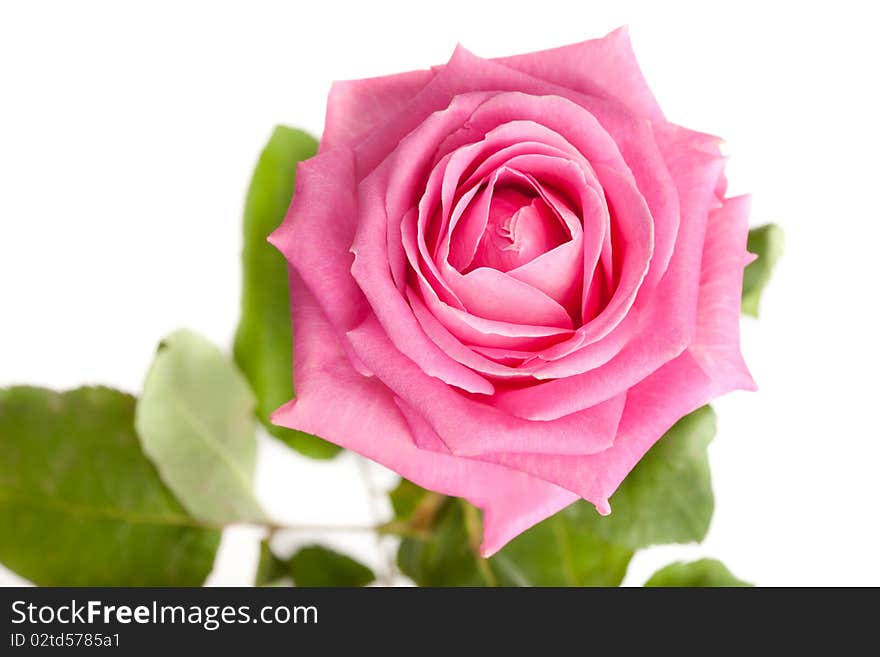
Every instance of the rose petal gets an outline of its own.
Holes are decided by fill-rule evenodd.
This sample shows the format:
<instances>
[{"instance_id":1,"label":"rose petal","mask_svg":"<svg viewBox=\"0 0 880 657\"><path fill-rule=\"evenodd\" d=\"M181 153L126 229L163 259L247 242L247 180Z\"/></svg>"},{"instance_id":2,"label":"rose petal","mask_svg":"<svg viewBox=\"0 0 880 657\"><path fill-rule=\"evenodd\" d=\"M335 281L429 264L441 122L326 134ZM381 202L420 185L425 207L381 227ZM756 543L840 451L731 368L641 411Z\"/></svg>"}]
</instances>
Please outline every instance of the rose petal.
<instances>
[{"instance_id":1,"label":"rose petal","mask_svg":"<svg viewBox=\"0 0 880 657\"><path fill-rule=\"evenodd\" d=\"M383 123L403 109L412 99L437 73L431 70L418 70L394 75L334 82L328 97L325 124L320 146L321 152L338 146L353 147L378 124Z\"/></svg>"},{"instance_id":2,"label":"rose petal","mask_svg":"<svg viewBox=\"0 0 880 657\"><path fill-rule=\"evenodd\" d=\"M402 351L427 374L467 391L482 394L493 394L494 386L481 375L462 365L442 351L425 334L391 276L389 265L388 240L384 239L387 221L382 191L384 187L383 175L387 167L382 167L359 186L361 218L351 249L356 254L348 274L369 301L369 305L397 347Z\"/></svg>"},{"instance_id":3,"label":"rose petal","mask_svg":"<svg viewBox=\"0 0 880 657\"><path fill-rule=\"evenodd\" d=\"M627 394L627 401L614 444L608 449L592 455L572 456L557 454L502 453L481 455L479 459L522 471L563 487L592 502L603 516L610 511L608 500L618 485L655 441L679 419L714 397L711 381L689 353L685 352L631 388Z\"/></svg>"},{"instance_id":4,"label":"rose petal","mask_svg":"<svg viewBox=\"0 0 880 657\"><path fill-rule=\"evenodd\" d=\"M342 146L302 162L298 165L294 198L282 224L270 235L269 240L300 273L305 283L319 301L333 327L342 332L357 324L369 310L366 299L350 274L352 259L349 249L356 230L357 206L353 193L355 187L353 153Z\"/></svg>"},{"instance_id":5,"label":"rose petal","mask_svg":"<svg viewBox=\"0 0 880 657\"><path fill-rule=\"evenodd\" d=\"M640 70L634 54L626 27L622 27L601 38L553 49L498 59L496 61L543 80L586 94L612 98L638 115L659 121L663 119L662 113Z\"/></svg>"},{"instance_id":6,"label":"rose petal","mask_svg":"<svg viewBox=\"0 0 880 657\"><path fill-rule=\"evenodd\" d=\"M553 348L540 352L527 368L531 372L533 377L539 380L549 380L577 375L594 369L603 365L611 360L625 347L635 334L638 328L638 311L631 310L607 336L593 343L573 349L566 355L548 359L544 354L553 354Z\"/></svg>"},{"instance_id":7,"label":"rose petal","mask_svg":"<svg viewBox=\"0 0 880 657\"><path fill-rule=\"evenodd\" d=\"M618 395L592 407L551 421L536 421L506 413L460 394L438 379L428 376L409 359L396 350L376 318L371 316L347 334L355 352L365 365L399 397L419 412L452 452L458 455L474 455L497 451L514 451L586 454L603 450L612 444L626 394Z\"/></svg>"},{"instance_id":8,"label":"rose petal","mask_svg":"<svg viewBox=\"0 0 880 657\"><path fill-rule=\"evenodd\" d=\"M295 333L295 374L297 399L278 409L271 418L276 424L316 434L382 464L421 486L448 495L464 497L484 511L483 555L489 556L518 534L573 502L577 498L566 490L516 471L499 466L418 448L413 441L410 428L388 389L378 379L363 377L353 370L320 308L298 276L293 274L290 291L296 300L292 310Z\"/></svg>"},{"instance_id":9,"label":"rose petal","mask_svg":"<svg viewBox=\"0 0 880 657\"><path fill-rule=\"evenodd\" d=\"M576 495L565 489L529 476L518 482L507 480L510 476L489 473L495 481L502 479L497 489L486 488L485 502L481 503L474 501L479 495L472 494L468 499L483 509L483 537L480 553L485 558L491 556L508 542L537 523L554 514L578 499ZM436 446L440 438L418 414L401 402L399 406L417 443ZM484 476L484 473L472 472L472 476ZM514 473L523 474L518 471L507 470Z\"/></svg>"},{"instance_id":10,"label":"rose petal","mask_svg":"<svg viewBox=\"0 0 880 657\"><path fill-rule=\"evenodd\" d=\"M606 451L588 456L572 456L541 454L491 454L479 458L524 471L562 486L593 502L599 509L607 507L607 500L643 455L677 420L718 396L737 389L755 390L755 385L742 359L739 344L739 297L741 293L748 229L748 197L726 199L722 208L714 211L708 222L702 260L704 264L699 289L697 329L693 344L682 354L630 389L615 444Z\"/></svg>"},{"instance_id":11,"label":"rose petal","mask_svg":"<svg viewBox=\"0 0 880 657\"><path fill-rule=\"evenodd\" d=\"M464 365L476 371L489 376L499 378L517 379L526 378L527 374L480 355L478 348L464 344L439 322L426 307L419 294L408 288L407 298L415 316L428 337L438 345L442 351Z\"/></svg>"},{"instance_id":12,"label":"rose petal","mask_svg":"<svg viewBox=\"0 0 880 657\"><path fill-rule=\"evenodd\" d=\"M617 228L617 240L612 235L612 249L623 252L621 270L615 273L617 284L611 298L601 312L584 326L583 335L585 344L590 344L604 337L619 324L631 307L648 272L654 249L653 219L643 197L631 182L612 168L596 163L595 167L611 209L612 225ZM585 294L583 312L587 317L587 307Z\"/></svg>"},{"instance_id":13,"label":"rose petal","mask_svg":"<svg viewBox=\"0 0 880 657\"><path fill-rule=\"evenodd\" d=\"M568 328L522 324L483 318L451 306L439 299L433 289L420 279L416 282L422 298L433 315L446 327L449 332L464 343L499 348L507 348L523 350L540 350L567 338L575 332Z\"/></svg>"},{"instance_id":14,"label":"rose petal","mask_svg":"<svg viewBox=\"0 0 880 657\"><path fill-rule=\"evenodd\" d=\"M654 135L652 123L645 120L637 120L614 104L541 81L525 75L518 77L495 62L483 60L468 53L457 53L450 64L458 70L465 65L470 66L472 76L479 70L493 88L506 89L514 79L522 91L534 94L543 94L543 98L525 96L526 102L517 99L515 94L500 94L484 103L469 121L470 131L482 131L499 121L532 118L557 132L573 144L593 162L604 162L618 171L633 177L654 218L655 238L655 252L645 284L652 289L666 270L678 229L679 209L675 188ZM562 114L568 108L548 93L566 99L590 117L588 122ZM715 155L707 146L706 135L698 138L700 148L705 154ZM600 131L588 130L589 136L582 131L592 122L600 127ZM681 136L675 136L682 146L693 150L691 143L684 144ZM688 132L689 140L700 134Z\"/></svg>"},{"instance_id":15,"label":"rose petal","mask_svg":"<svg viewBox=\"0 0 880 657\"><path fill-rule=\"evenodd\" d=\"M615 357L600 367L581 374L551 381L532 390L500 390L492 399L499 408L535 416L558 416L584 408L628 389L665 363L679 355L692 341L695 333L698 284L694 272L699 270L709 209L713 204L715 184L724 164L723 160L695 151L672 151L670 155L670 168L681 195L682 220L675 251L667 271L657 288L650 305L638 314L641 325L637 333Z\"/></svg>"},{"instance_id":16,"label":"rose petal","mask_svg":"<svg viewBox=\"0 0 880 657\"><path fill-rule=\"evenodd\" d=\"M568 329L572 328L572 318L559 303L536 288L498 270L485 267L481 267L467 273L451 284L458 297L462 300L468 312L478 316L503 322L518 323L525 321L530 324Z\"/></svg>"},{"instance_id":17,"label":"rose petal","mask_svg":"<svg viewBox=\"0 0 880 657\"><path fill-rule=\"evenodd\" d=\"M711 213L707 229L701 273L699 306L695 341L688 350L700 366L719 388L752 390L757 389L742 356L740 348L740 302L742 290L743 269L750 259L746 248L750 199L747 195L724 200L722 207Z\"/></svg>"}]
</instances>

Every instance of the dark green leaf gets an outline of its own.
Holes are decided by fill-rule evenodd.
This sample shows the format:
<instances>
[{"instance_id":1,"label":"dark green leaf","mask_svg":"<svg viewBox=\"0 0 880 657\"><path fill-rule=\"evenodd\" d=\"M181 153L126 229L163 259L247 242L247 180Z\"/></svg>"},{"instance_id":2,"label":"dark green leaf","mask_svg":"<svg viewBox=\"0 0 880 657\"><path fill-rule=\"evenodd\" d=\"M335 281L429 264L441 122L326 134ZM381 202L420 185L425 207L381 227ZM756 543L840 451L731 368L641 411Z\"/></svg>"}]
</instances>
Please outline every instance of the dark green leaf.
<instances>
[{"instance_id":1,"label":"dark green leaf","mask_svg":"<svg viewBox=\"0 0 880 657\"><path fill-rule=\"evenodd\" d=\"M618 586L622 581L633 553L631 549L610 543L595 532L587 514L595 514L594 508L586 502L577 502L525 532L513 540L490 560L501 581L509 584L527 586Z\"/></svg>"},{"instance_id":2,"label":"dark green leaf","mask_svg":"<svg viewBox=\"0 0 880 657\"><path fill-rule=\"evenodd\" d=\"M289 576L287 564L272 552L268 539L264 539L260 545L260 553L254 586L269 586L276 585Z\"/></svg>"},{"instance_id":3,"label":"dark green leaf","mask_svg":"<svg viewBox=\"0 0 880 657\"><path fill-rule=\"evenodd\" d=\"M428 540L404 538L397 555L400 570L420 586L616 586L621 582L632 554L631 550L611 545L592 532L590 519L584 515L585 503L573 505L525 532L488 560L481 559L478 552L480 529L473 520L478 511L462 500L448 498L437 515Z\"/></svg>"},{"instance_id":4,"label":"dark green leaf","mask_svg":"<svg viewBox=\"0 0 880 657\"><path fill-rule=\"evenodd\" d=\"M235 360L250 382L258 401L258 416L269 432L303 454L316 458L330 458L339 452L339 447L308 434L272 425L269 419L270 413L294 397L292 366L293 361L287 263L282 255L266 241L269 234L281 224L293 195L297 163L316 154L317 142L304 132L280 126L275 129L256 166L247 196L244 213L244 232L241 316L234 343Z\"/></svg>"},{"instance_id":5,"label":"dark green leaf","mask_svg":"<svg viewBox=\"0 0 880 657\"><path fill-rule=\"evenodd\" d=\"M161 481L155 469L142 452L134 428L135 398L107 388L93 387L58 393L33 387L13 387L0 392L0 561L21 576L41 585L80 586L199 586L211 569L220 534L191 518Z\"/></svg>"},{"instance_id":6,"label":"dark green leaf","mask_svg":"<svg viewBox=\"0 0 880 657\"><path fill-rule=\"evenodd\" d=\"M180 330L167 337L162 343L146 379L142 396L137 405L136 426L144 451L156 465L163 480L193 516L205 522L219 524L243 521L262 522L265 516L253 493L252 481L256 455L254 400L247 382L232 362L208 341L192 332Z\"/></svg>"},{"instance_id":7,"label":"dark green leaf","mask_svg":"<svg viewBox=\"0 0 880 657\"><path fill-rule=\"evenodd\" d=\"M743 581L734 576L720 561L712 559L703 559L689 563L677 562L667 566L658 571L645 583L645 587L749 587L754 585Z\"/></svg>"},{"instance_id":8,"label":"dark green leaf","mask_svg":"<svg viewBox=\"0 0 880 657\"><path fill-rule=\"evenodd\" d=\"M764 288L769 281L772 271L783 252L784 234L781 228L774 224L768 224L750 230L747 245L747 250L759 257L747 266L744 271L742 301L742 312L755 317L759 314L760 299Z\"/></svg>"},{"instance_id":9,"label":"dark green leaf","mask_svg":"<svg viewBox=\"0 0 880 657\"><path fill-rule=\"evenodd\" d=\"M288 570L293 579L296 586L305 587L357 587L364 586L375 580L375 576L372 570L347 556L318 545L301 548L293 557L288 560Z\"/></svg>"},{"instance_id":10,"label":"dark green leaf","mask_svg":"<svg viewBox=\"0 0 880 657\"><path fill-rule=\"evenodd\" d=\"M707 448L715 433L715 415L711 407L705 406L679 420L648 452L624 481L610 500L612 515L602 518L592 509L584 511L596 534L613 544L635 549L657 544L699 542L705 537L709 527L714 507Z\"/></svg>"}]
</instances>

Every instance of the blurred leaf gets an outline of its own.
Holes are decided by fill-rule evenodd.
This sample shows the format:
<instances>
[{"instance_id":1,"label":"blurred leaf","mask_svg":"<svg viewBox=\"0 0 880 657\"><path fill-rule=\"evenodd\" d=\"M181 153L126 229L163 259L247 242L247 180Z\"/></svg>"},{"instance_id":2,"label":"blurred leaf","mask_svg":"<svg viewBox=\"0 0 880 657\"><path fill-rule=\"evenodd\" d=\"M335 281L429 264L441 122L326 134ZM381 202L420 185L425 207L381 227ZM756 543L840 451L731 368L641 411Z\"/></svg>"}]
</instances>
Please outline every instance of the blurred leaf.
<instances>
[{"instance_id":1,"label":"blurred leaf","mask_svg":"<svg viewBox=\"0 0 880 657\"><path fill-rule=\"evenodd\" d=\"M260 553L254 586L271 586L277 584L289 576L287 565L284 561L277 557L271 550L268 539L263 539L260 545Z\"/></svg>"},{"instance_id":2,"label":"blurred leaf","mask_svg":"<svg viewBox=\"0 0 880 657\"><path fill-rule=\"evenodd\" d=\"M152 464L142 453L134 427L135 398L104 387L88 387L61 393L33 387L12 387L0 392L0 562L38 585L59 586L199 586L210 572L221 534L191 518L163 484Z\"/></svg>"},{"instance_id":3,"label":"blurred leaf","mask_svg":"<svg viewBox=\"0 0 880 657\"><path fill-rule=\"evenodd\" d=\"M313 545L301 549L287 561L288 571L293 578L295 585L301 587L358 587L367 585L375 580L375 576L372 570L347 556L318 545Z\"/></svg>"},{"instance_id":4,"label":"blurred leaf","mask_svg":"<svg viewBox=\"0 0 880 657\"><path fill-rule=\"evenodd\" d=\"M292 367L293 359L287 264L283 256L265 240L280 225L287 211L294 191L296 167L299 162L316 154L318 144L316 140L304 132L280 126L275 129L260 157L254 172L245 203L241 316L234 343L234 359L245 374L257 396L259 418L269 432L303 454L315 458L330 458L341 450L338 446L305 433L276 426L269 421L270 413L294 397Z\"/></svg>"},{"instance_id":5,"label":"blurred leaf","mask_svg":"<svg viewBox=\"0 0 880 657\"><path fill-rule=\"evenodd\" d=\"M480 567L479 560L470 543L464 520L464 502L455 498L446 498L436 517L428 539L403 538L399 547L397 560L400 570L418 585L423 587L440 586L485 586L496 583L492 580L493 574Z\"/></svg>"},{"instance_id":6,"label":"blurred leaf","mask_svg":"<svg viewBox=\"0 0 880 657\"><path fill-rule=\"evenodd\" d=\"M144 451L156 465L163 480L193 516L205 522L220 524L244 521L262 522L265 516L253 493L252 482L256 453L254 399L246 381L232 362L207 340L190 331L179 330L167 337L161 344L146 379L143 392L136 411L136 426Z\"/></svg>"},{"instance_id":7,"label":"blurred leaf","mask_svg":"<svg viewBox=\"0 0 880 657\"><path fill-rule=\"evenodd\" d=\"M370 569L347 556L318 545L307 546L301 549L289 559L281 559L273 553L268 540L263 540L261 544L260 555L254 586L273 586L294 584L301 587L357 587L364 586L375 580L375 575Z\"/></svg>"},{"instance_id":8,"label":"blurred leaf","mask_svg":"<svg viewBox=\"0 0 880 657\"><path fill-rule=\"evenodd\" d=\"M402 479L397 487L390 492L389 496L394 512L395 520L381 527L384 532L398 535L428 537L434 525L438 513L448 498L441 494L425 490L406 479Z\"/></svg>"},{"instance_id":9,"label":"blurred leaf","mask_svg":"<svg viewBox=\"0 0 880 657\"><path fill-rule=\"evenodd\" d=\"M477 510L462 500L448 497L437 515L429 540L410 538L403 539L397 556L400 570L420 586L616 586L621 582L632 554L630 550L607 543L591 531L590 519L583 514L586 503L575 504L523 533L488 560L482 559L478 552L481 529L468 519L478 517Z\"/></svg>"},{"instance_id":10,"label":"blurred leaf","mask_svg":"<svg viewBox=\"0 0 880 657\"><path fill-rule=\"evenodd\" d=\"M711 521L714 505L707 449L716 431L715 413L710 406L704 406L678 421L647 453L622 483L610 500L612 514L602 518L592 507L584 510L583 515L587 517L597 535L614 544L635 549L657 544L699 542L705 537Z\"/></svg>"},{"instance_id":11,"label":"blurred leaf","mask_svg":"<svg viewBox=\"0 0 880 657\"><path fill-rule=\"evenodd\" d=\"M742 312L758 318L760 300L764 288L769 281L772 272L783 251L784 241L784 233L778 225L768 224L750 230L746 249L759 257L747 266L744 271L742 301Z\"/></svg>"},{"instance_id":12,"label":"blurred leaf","mask_svg":"<svg viewBox=\"0 0 880 657\"><path fill-rule=\"evenodd\" d=\"M404 520L409 518L428 491L420 487L408 480L401 478L400 482L394 489L390 491L389 496L395 516L398 520Z\"/></svg>"},{"instance_id":13,"label":"blurred leaf","mask_svg":"<svg viewBox=\"0 0 880 657\"><path fill-rule=\"evenodd\" d=\"M754 585L738 579L719 560L709 559L703 559L688 563L677 562L667 566L658 571L645 583L644 587L750 587Z\"/></svg>"}]
</instances>

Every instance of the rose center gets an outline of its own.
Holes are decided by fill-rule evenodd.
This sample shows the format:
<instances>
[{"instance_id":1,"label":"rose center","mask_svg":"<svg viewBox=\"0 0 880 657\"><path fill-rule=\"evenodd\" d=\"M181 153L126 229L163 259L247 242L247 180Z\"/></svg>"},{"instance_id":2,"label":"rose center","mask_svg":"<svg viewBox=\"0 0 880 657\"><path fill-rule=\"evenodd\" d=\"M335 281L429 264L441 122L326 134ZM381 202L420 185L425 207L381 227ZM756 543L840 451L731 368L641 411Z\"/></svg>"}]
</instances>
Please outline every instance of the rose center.
<instances>
[{"instance_id":1,"label":"rose center","mask_svg":"<svg viewBox=\"0 0 880 657\"><path fill-rule=\"evenodd\" d=\"M528 195L517 189L506 187L495 191L489 208L487 224L468 270L486 267L506 272L529 262L538 256L552 249L570 238L558 216L540 196Z\"/></svg>"}]
</instances>

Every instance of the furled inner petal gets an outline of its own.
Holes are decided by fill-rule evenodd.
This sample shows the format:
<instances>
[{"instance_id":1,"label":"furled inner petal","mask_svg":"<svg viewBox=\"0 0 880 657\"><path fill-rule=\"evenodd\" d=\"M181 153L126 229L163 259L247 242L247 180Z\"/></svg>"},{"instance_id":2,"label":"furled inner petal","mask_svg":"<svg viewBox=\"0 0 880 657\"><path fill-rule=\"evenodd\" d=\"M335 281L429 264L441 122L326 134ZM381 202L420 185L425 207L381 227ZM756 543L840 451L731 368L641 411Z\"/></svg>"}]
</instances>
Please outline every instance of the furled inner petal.
<instances>
[{"instance_id":1,"label":"furled inner petal","mask_svg":"<svg viewBox=\"0 0 880 657\"><path fill-rule=\"evenodd\" d=\"M523 323L483 318L446 304L438 298L435 291L421 278L417 278L415 284L430 312L455 336L464 343L495 347L525 350L540 350L565 339L575 332L570 328Z\"/></svg>"},{"instance_id":2,"label":"furled inner petal","mask_svg":"<svg viewBox=\"0 0 880 657\"><path fill-rule=\"evenodd\" d=\"M489 206L488 221L479 242L473 259L465 272L484 267L503 272L522 266L566 241L570 238L554 212L540 196L527 194L513 186L507 186L496 191Z\"/></svg>"},{"instance_id":3,"label":"furled inner petal","mask_svg":"<svg viewBox=\"0 0 880 657\"><path fill-rule=\"evenodd\" d=\"M459 271L463 271L472 259L482 232L482 227L473 234L456 240L456 245L450 245L450 239L462 214L462 190L469 190L486 182L496 173L518 156L548 156L558 158L560 163L581 169L580 183L601 193L601 188L591 167L581 153L557 133L532 121L511 121L490 129L484 136L464 127L443 141L438 151L447 153L437 161L428 181L422 207L432 207L437 201L437 188L442 186L442 207L437 225L433 226L427 241L438 239L432 255L438 263L447 260ZM466 140L477 139L473 144ZM430 198L430 204L423 203ZM437 182L442 177L442 185Z\"/></svg>"},{"instance_id":4,"label":"furled inner petal","mask_svg":"<svg viewBox=\"0 0 880 657\"><path fill-rule=\"evenodd\" d=\"M514 323L522 321L523 316L528 318L529 323L560 328L573 328L572 318L561 305L539 290L496 269L481 267L470 272L456 281L455 286L456 292L470 313L489 319Z\"/></svg>"},{"instance_id":5,"label":"furled inner petal","mask_svg":"<svg viewBox=\"0 0 880 657\"><path fill-rule=\"evenodd\" d=\"M560 246L579 245L581 241L581 226L570 211L564 220L559 211L548 203L533 180L519 172L504 169L494 175L489 191L495 190L488 202L484 193L479 202L467 210L460 225L482 227L482 234L473 259L463 273L442 262L440 268L447 284L464 304L467 311L486 318L521 323L525 317L528 323L573 328L573 318L565 307L538 287L504 272L515 269ZM570 259L580 268L579 252L570 250ZM570 284L578 278L569 276L564 283ZM479 214L479 219L473 220L467 213ZM499 174L506 184L497 186ZM557 274L566 272L564 266Z\"/></svg>"},{"instance_id":6,"label":"furled inner petal","mask_svg":"<svg viewBox=\"0 0 880 657\"><path fill-rule=\"evenodd\" d=\"M522 379L527 373L517 371L501 358L496 358L495 353L483 353L481 348L464 344L454 335L429 311L421 297L414 289L408 288L406 292L407 298L415 316L428 337L447 354L462 364L478 372L500 379ZM513 364L519 364L526 358L532 355L528 352L519 352L527 355L518 361L514 359Z\"/></svg>"}]
</instances>

